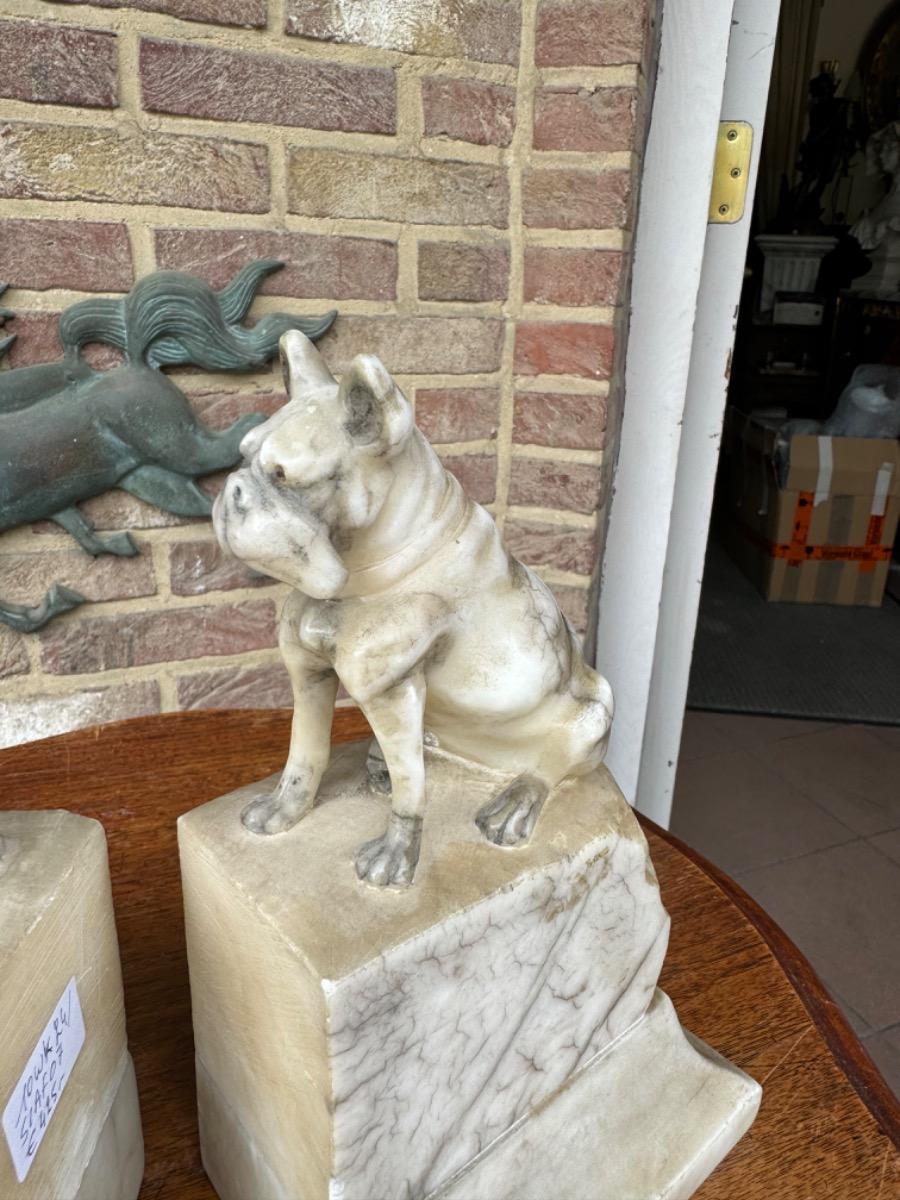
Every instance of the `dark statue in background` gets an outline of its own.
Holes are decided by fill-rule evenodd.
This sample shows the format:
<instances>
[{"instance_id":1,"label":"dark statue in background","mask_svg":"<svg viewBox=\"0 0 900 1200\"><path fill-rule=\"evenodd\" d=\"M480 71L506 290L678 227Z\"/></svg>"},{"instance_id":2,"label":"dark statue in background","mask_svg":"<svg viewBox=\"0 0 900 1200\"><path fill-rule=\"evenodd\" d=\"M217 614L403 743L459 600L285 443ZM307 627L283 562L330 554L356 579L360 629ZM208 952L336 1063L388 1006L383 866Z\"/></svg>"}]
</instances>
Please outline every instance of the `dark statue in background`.
<instances>
[{"instance_id":1,"label":"dark statue in background","mask_svg":"<svg viewBox=\"0 0 900 1200\"><path fill-rule=\"evenodd\" d=\"M211 431L197 420L181 390L160 370L163 366L191 365L210 371L246 371L263 367L276 352L281 334L296 328L315 341L336 319L334 310L317 319L278 313L263 316L252 329L240 325L263 278L284 265L272 259L246 265L219 293L193 275L165 270L144 277L123 299L93 298L74 304L60 316L59 334L65 357L61 361L0 372L0 531L47 518L68 531L88 553L134 556L138 551L128 532L100 538L76 505L115 486L170 512L185 516L210 516L212 501L196 484L197 477L234 466L240 458L239 445L247 431L265 419L263 414L247 415L222 432ZM58 583L34 606L0 602L0 620L20 632L34 632L55 616L84 602L84 596ZM122 351L125 361L109 370L95 371L82 355L84 345L100 342ZM15 337L0 339L1 357ZM0 309L0 325L15 314Z\"/></svg>"},{"instance_id":2,"label":"dark statue in background","mask_svg":"<svg viewBox=\"0 0 900 1200\"><path fill-rule=\"evenodd\" d=\"M836 62L822 63L822 71L809 82L807 109L808 124L805 138L799 147L796 166L798 181L790 188L786 177L782 177L780 198L775 228L784 232L817 233L834 223L835 213L827 222L824 218L822 197L834 181L847 177L851 161L865 141L859 104L855 101L837 94L841 81L836 74L838 66Z\"/></svg>"}]
</instances>

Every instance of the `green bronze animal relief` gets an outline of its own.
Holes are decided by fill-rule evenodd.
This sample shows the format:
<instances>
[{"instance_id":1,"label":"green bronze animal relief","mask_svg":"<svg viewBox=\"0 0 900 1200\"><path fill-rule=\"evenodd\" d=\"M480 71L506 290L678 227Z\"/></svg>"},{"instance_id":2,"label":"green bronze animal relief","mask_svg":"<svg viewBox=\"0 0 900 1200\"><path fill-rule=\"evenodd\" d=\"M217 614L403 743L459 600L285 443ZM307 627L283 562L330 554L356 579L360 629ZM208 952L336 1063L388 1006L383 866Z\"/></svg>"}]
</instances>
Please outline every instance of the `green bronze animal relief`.
<instances>
[{"instance_id":1,"label":"green bronze animal relief","mask_svg":"<svg viewBox=\"0 0 900 1200\"><path fill-rule=\"evenodd\" d=\"M222 432L211 431L197 420L181 390L160 369L168 365L191 365L212 371L246 371L263 367L276 352L281 334L295 328L315 340L332 325L336 311L313 319L281 313L266 314L251 329L240 325L263 278L283 265L271 259L247 265L218 293L194 275L164 270L143 278L124 299L93 298L74 304L61 315L58 329L65 356L61 361L0 372L0 531L48 518L70 533L88 553L130 556L139 552L128 532L99 537L76 505L115 486L173 513L186 516L209 516L212 501L196 484L197 477L234 466L240 459L239 445L247 431L265 419L263 414L247 415ZM80 593L56 583L38 603L30 606L0 601L0 620L20 632L34 632L55 616L85 602ZM125 360L108 371L94 371L81 352L87 343L103 343L121 350ZM0 355L4 354L15 335L0 340ZM0 324L14 314L0 310Z\"/></svg>"}]
</instances>

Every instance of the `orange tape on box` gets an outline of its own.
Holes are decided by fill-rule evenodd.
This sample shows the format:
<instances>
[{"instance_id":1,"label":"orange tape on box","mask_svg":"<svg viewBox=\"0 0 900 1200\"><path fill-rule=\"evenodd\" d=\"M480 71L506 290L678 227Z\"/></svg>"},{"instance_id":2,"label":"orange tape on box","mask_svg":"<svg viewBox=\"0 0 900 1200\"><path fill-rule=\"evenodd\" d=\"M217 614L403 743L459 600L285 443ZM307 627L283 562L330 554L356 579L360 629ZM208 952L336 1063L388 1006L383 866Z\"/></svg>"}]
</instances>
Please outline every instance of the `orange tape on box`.
<instances>
[{"instance_id":1,"label":"orange tape on box","mask_svg":"<svg viewBox=\"0 0 900 1200\"><path fill-rule=\"evenodd\" d=\"M880 545L884 523L884 514L870 516L864 545L807 544L814 504L813 492L801 491L798 495L794 518L791 541L787 543L777 543L763 537L756 531L744 525L745 534L771 557L786 559L792 567L808 561L832 561L859 562L861 570L873 570L876 563L890 560L892 547Z\"/></svg>"}]
</instances>

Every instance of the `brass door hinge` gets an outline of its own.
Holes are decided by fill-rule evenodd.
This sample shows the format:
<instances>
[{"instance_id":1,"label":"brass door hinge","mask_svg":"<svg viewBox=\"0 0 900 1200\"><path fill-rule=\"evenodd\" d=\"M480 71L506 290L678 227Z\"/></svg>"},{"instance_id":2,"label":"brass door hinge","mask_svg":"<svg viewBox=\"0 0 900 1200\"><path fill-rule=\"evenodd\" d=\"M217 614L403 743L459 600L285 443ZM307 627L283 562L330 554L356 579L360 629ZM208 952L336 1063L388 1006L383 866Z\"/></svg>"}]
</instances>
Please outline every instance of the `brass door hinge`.
<instances>
[{"instance_id":1,"label":"brass door hinge","mask_svg":"<svg viewBox=\"0 0 900 1200\"><path fill-rule=\"evenodd\" d=\"M741 121L724 121L719 124L708 219L710 223L733 223L740 220L744 212L752 145L753 131L749 123Z\"/></svg>"}]
</instances>

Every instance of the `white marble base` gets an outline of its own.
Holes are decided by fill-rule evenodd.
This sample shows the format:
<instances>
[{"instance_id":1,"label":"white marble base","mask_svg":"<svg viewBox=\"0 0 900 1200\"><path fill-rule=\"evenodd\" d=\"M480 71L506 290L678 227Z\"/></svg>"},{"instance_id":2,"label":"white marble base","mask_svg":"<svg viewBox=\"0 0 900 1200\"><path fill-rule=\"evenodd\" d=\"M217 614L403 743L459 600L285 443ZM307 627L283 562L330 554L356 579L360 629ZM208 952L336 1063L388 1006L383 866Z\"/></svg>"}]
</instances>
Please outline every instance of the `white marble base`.
<instances>
[{"instance_id":1,"label":"white marble base","mask_svg":"<svg viewBox=\"0 0 900 1200\"><path fill-rule=\"evenodd\" d=\"M0 1198L12 1200L135 1200L143 1171L143 1146L133 1066L127 1048L122 985L104 831L98 822L63 811L0 812L0 1111L17 1093L23 1073L69 983L73 978L83 1016L84 1037L23 1181L19 1183L5 1138L0 1133Z\"/></svg>"},{"instance_id":2,"label":"white marble base","mask_svg":"<svg viewBox=\"0 0 900 1200\"><path fill-rule=\"evenodd\" d=\"M760 1106L761 1086L681 1027L668 997L659 990L645 1016L551 1097L445 1184L428 1194L426 1200L641 1200L687 1200L750 1127ZM298 1200L275 1176L264 1155L199 1061L198 1086L204 1165L221 1200ZM329 1200L341 1200L346 1193L333 1181ZM383 1200L401 1200L398 1191Z\"/></svg>"},{"instance_id":3,"label":"white marble base","mask_svg":"<svg viewBox=\"0 0 900 1200\"><path fill-rule=\"evenodd\" d=\"M566 784L550 797L529 845L511 850L485 843L473 815L505 780L436 751L427 755L429 802L417 882L404 892L361 885L352 866L355 847L384 826L386 800L368 793L363 773L364 743L336 751L316 809L290 832L269 838L247 832L239 812L267 784L257 784L192 811L179 821L204 1164L222 1200L415 1200L437 1193L476 1162L489 1146L509 1143L563 1103L583 1071L613 1044L621 1080L604 1100L599 1127L641 1091L618 1048L638 1035L628 1030L657 1031L653 1054L662 1061L674 1041L674 1071L695 1060L675 1020L640 1023L651 1001L666 947L668 925L642 831L605 770ZM725 1113L719 1106L715 1123L697 1126L710 1142L718 1140Z\"/></svg>"}]
</instances>

